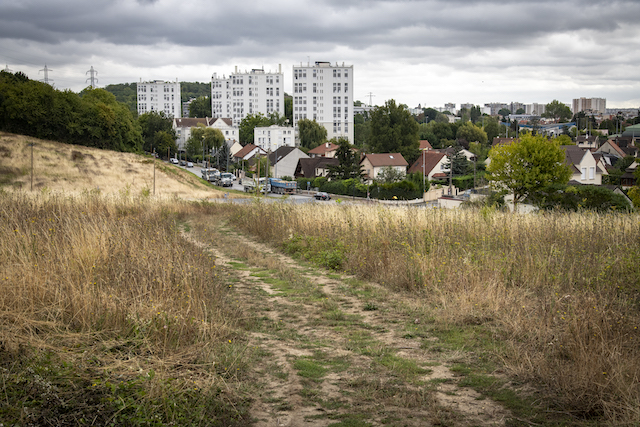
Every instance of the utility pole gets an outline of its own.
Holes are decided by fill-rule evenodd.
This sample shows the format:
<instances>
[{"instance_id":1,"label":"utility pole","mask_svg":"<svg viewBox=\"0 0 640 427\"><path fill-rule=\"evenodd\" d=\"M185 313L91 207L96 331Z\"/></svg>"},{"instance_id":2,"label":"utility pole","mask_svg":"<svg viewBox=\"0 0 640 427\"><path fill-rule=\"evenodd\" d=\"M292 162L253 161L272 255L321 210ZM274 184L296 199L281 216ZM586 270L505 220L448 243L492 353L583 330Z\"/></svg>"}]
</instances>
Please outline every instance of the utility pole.
<instances>
[{"instance_id":1,"label":"utility pole","mask_svg":"<svg viewBox=\"0 0 640 427\"><path fill-rule=\"evenodd\" d=\"M33 148L35 144L33 141L29 144L31 147L31 191L33 191L33 184L34 166L34 161Z\"/></svg>"},{"instance_id":2,"label":"utility pole","mask_svg":"<svg viewBox=\"0 0 640 427\"><path fill-rule=\"evenodd\" d=\"M85 82L88 80L90 80L90 85L92 89L95 89L95 83L99 80L93 76L98 74L97 70L94 69L92 65L90 69L90 70L85 73L85 75L88 74L90 74L90 78L86 79Z\"/></svg>"},{"instance_id":3,"label":"utility pole","mask_svg":"<svg viewBox=\"0 0 640 427\"><path fill-rule=\"evenodd\" d=\"M49 69L45 63L44 69L38 70L44 72L44 78L42 81L47 84L52 84L53 80L50 80L48 76L48 72L54 70Z\"/></svg>"},{"instance_id":4,"label":"utility pole","mask_svg":"<svg viewBox=\"0 0 640 427\"><path fill-rule=\"evenodd\" d=\"M155 147L153 150L153 195L155 196L156 183L156 179L155 166L156 160Z\"/></svg>"}]
</instances>

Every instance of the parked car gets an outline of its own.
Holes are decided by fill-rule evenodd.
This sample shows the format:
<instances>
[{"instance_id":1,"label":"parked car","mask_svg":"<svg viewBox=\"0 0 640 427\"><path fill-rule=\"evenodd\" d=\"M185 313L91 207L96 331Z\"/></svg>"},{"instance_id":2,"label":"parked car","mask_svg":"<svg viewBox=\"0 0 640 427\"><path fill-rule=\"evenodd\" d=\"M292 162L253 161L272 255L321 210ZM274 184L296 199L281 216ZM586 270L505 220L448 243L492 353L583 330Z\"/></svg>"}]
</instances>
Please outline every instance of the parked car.
<instances>
[{"instance_id":1,"label":"parked car","mask_svg":"<svg viewBox=\"0 0 640 427\"><path fill-rule=\"evenodd\" d=\"M170 162L174 164L178 164L179 163L178 159L174 158L170 158Z\"/></svg>"},{"instance_id":2,"label":"parked car","mask_svg":"<svg viewBox=\"0 0 640 427\"><path fill-rule=\"evenodd\" d=\"M324 192L317 192L314 196L316 200L330 200L331 198L328 193Z\"/></svg>"},{"instance_id":3,"label":"parked car","mask_svg":"<svg viewBox=\"0 0 640 427\"><path fill-rule=\"evenodd\" d=\"M186 162L185 160L181 160L180 162L180 166L186 166Z\"/></svg>"},{"instance_id":4,"label":"parked car","mask_svg":"<svg viewBox=\"0 0 640 427\"><path fill-rule=\"evenodd\" d=\"M193 163L191 162L187 162L186 167L190 168L194 167Z\"/></svg>"}]
</instances>

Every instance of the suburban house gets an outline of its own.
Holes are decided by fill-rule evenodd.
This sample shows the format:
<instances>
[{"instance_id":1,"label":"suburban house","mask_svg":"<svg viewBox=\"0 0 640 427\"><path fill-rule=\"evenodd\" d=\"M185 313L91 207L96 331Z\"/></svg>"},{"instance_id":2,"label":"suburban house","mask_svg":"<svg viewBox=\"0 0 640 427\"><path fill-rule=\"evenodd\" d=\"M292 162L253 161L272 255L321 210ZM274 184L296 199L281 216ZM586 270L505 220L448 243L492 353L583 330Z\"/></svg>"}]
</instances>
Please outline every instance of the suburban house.
<instances>
[{"instance_id":1,"label":"suburban house","mask_svg":"<svg viewBox=\"0 0 640 427\"><path fill-rule=\"evenodd\" d=\"M266 151L262 150L261 148L256 146L252 144L248 144L239 151L233 155L234 162L238 162L252 159L255 155L261 155L263 156L267 154Z\"/></svg>"},{"instance_id":2,"label":"suburban house","mask_svg":"<svg viewBox=\"0 0 640 427\"><path fill-rule=\"evenodd\" d=\"M420 140L419 143L419 149L422 151L426 151L433 150L433 148L431 144L430 144L428 140Z\"/></svg>"},{"instance_id":3,"label":"suburban house","mask_svg":"<svg viewBox=\"0 0 640 427\"><path fill-rule=\"evenodd\" d=\"M208 126L208 120L205 118L173 118L173 128L176 134L176 143L179 150L185 150L186 141L190 138L191 134L191 129L198 126L199 124L203 126Z\"/></svg>"},{"instance_id":4,"label":"suburban house","mask_svg":"<svg viewBox=\"0 0 640 427\"><path fill-rule=\"evenodd\" d=\"M573 145L560 146L565 152L565 163L570 166L572 173L571 181L575 181L582 184L601 185L603 172L598 166L596 160L590 150Z\"/></svg>"},{"instance_id":5,"label":"suburban house","mask_svg":"<svg viewBox=\"0 0 640 427\"><path fill-rule=\"evenodd\" d=\"M409 169L407 173L423 172L427 180L437 180L446 179L449 175L448 159L445 153L434 151L422 151L420 156Z\"/></svg>"},{"instance_id":6,"label":"suburban house","mask_svg":"<svg viewBox=\"0 0 640 427\"><path fill-rule=\"evenodd\" d=\"M460 151L467 159L467 160L472 162L476 160L476 155L464 148L463 147ZM455 148L453 147L448 147L444 149L437 149L433 151L444 153L447 156L451 156L455 154Z\"/></svg>"},{"instance_id":7,"label":"suburban house","mask_svg":"<svg viewBox=\"0 0 640 427\"><path fill-rule=\"evenodd\" d=\"M576 138L576 145L581 148L591 149L594 150L598 148L598 143L597 136L593 135L588 136L586 135L581 135L577 137Z\"/></svg>"},{"instance_id":8,"label":"suburban house","mask_svg":"<svg viewBox=\"0 0 640 427\"><path fill-rule=\"evenodd\" d=\"M173 118L173 129L175 130L177 138L175 143L178 145L178 149L184 150L186 142L187 142L191 135L191 129L199 125L212 128L219 129L222 133L228 145L232 146L233 142L239 140L239 131L237 127L232 126L232 122L231 119L221 118Z\"/></svg>"},{"instance_id":9,"label":"suburban house","mask_svg":"<svg viewBox=\"0 0 640 427\"><path fill-rule=\"evenodd\" d=\"M284 146L277 149L269 155L269 162L272 172L271 176L276 178L289 177L294 177L300 159L307 159L310 157L297 147Z\"/></svg>"},{"instance_id":10,"label":"suburban house","mask_svg":"<svg viewBox=\"0 0 640 427\"><path fill-rule=\"evenodd\" d=\"M297 165L294 176L296 178L300 178L300 177L312 179L318 177L326 177L329 172L329 166L338 166L340 161L336 158L322 157L317 157L313 158L300 158Z\"/></svg>"},{"instance_id":11,"label":"suburban house","mask_svg":"<svg viewBox=\"0 0 640 427\"><path fill-rule=\"evenodd\" d=\"M243 147L238 141L234 141L232 145L230 147L230 152L232 156L234 155L242 149Z\"/></svg>"},{"instance_id":12,"label":"suburban house","mask_svg":"<svg viewBox=\"0 0 640 427\"><path fill-rule=\"evenodd\" d=\"M320 145L311 150L309 150L308 154L310 158L321 157L326 157L331 158L335 157L339 145L328 142L325 143Z\"/></svg>"},{"instance_id":13,"label":"suburban house","mask_svg":"<svg viewBox=\"0 0 640 427\"><path fill-rule=\"evenodd\" d=\"M406 173L408 163L400 153L382 153L378 154L366 154L359 164L364 168L365 178L371 182L378 177L381 172L386 168L390 167L405 175Z\"/></svg>"},{"instance_id":14,"label":"suburban house","mask_svg":"<svg viewBox=\"0 0 640 427\"><path fill-rule=\"evenodd\" d=\"M627 155L616 143L613 139L609 139L595 152L611 155L617 158L623 158Z\"/></svg>"},{"instance_id":15,"label":"suburban house","mask_svg":"<svg viewBox=\"0 0 640 427\"><path fill-rule=\"evenodd\" d=\"M228 118L208 118L209 122L208 126L220 130L228 143L231 141L239 141L239 128L233 125L232 119Z\"/></svg>"}]
</instances>

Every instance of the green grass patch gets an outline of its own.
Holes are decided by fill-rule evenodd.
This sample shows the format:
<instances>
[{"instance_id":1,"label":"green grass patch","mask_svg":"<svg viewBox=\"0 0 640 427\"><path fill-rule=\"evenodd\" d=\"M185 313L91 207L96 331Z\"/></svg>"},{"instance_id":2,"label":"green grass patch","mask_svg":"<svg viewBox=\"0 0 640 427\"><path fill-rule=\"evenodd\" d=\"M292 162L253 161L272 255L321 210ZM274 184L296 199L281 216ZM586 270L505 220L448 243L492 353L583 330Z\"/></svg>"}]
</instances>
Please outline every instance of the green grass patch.
<instances>
[{"instance_id":1,"label":"green grass patch","mask_svg":"<svg viewBox=\"0 0 640 427\"><path fill-rule=\"evenodd\" d=\"M324 366L317 362L306 357L302 357L297 359L294 364L294 368L298 371L298 375L304 378L309 379L313 381L320 382L322 378L327 374L327 370Z\"/></svg>"}]
</instances>

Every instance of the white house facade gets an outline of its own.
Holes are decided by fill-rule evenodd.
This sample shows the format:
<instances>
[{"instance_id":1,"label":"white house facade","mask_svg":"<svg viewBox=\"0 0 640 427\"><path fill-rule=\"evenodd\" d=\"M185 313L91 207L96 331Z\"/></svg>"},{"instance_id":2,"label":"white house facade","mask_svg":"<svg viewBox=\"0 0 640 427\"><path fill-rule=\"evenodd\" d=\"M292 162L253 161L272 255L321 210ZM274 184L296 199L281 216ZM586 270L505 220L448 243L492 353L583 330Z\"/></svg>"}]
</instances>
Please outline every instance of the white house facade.
<instances>
[{"instance_id":1,"label":"white house facade","mask_svg":"<svg viewBox=\"0 0 640 427\"><path fill-rule=\"evenodd\" d=\"M346 137L352 145L354 141L354 108L353 65L333 65L328 62L315 62L315 65L308 64L293 67L293 116L294 126L297 134L298 120L305 119L314 120L327 129L327 139L330 140L335 137Z\"/></svg>"},{"instance_id":2,"label":"white house facade","mask_svg":"<svg viewBox=\"0 0 640 427\"><path fill-rule=\"evenodd\" d=\"M215 72L212 77L211 88L212 117L220 117L231 118L234 126L238 126L247 115L260 113L266 116L272 113L277 113L284 116L284 79L280 65L277 72L266 72L262 69L254 69L249 72L238 72L237 66L231 75L219 77Z\"/></svg>"},{"instance_id":3,"label":"white house facade","mask_svg":"<svg viewBox=\"0 0 640 427\"><path fill-rule=\"evenodd\" d=\"M180 85L177 78L175 82L170 82L158 80L146 82L141 81L137 85L137 106L138 114L145 114L153 111L158 112L163 112L166 116L171 118L176 117L181 117L181 96Z\"/></svg>"},{"instance_id":4,"label":"white house facade","mask_svg":"<svg viewBox=\"0 0 640 427\"><path fill-rule=\"evenodd\" d=\"M254 128L254 145L258 146L267 152L274 151L280 147L287 146L291 147L295 146L295 135L292 127L273 125L268 127L258 127Z\"/></svg>"}]
</instances>

